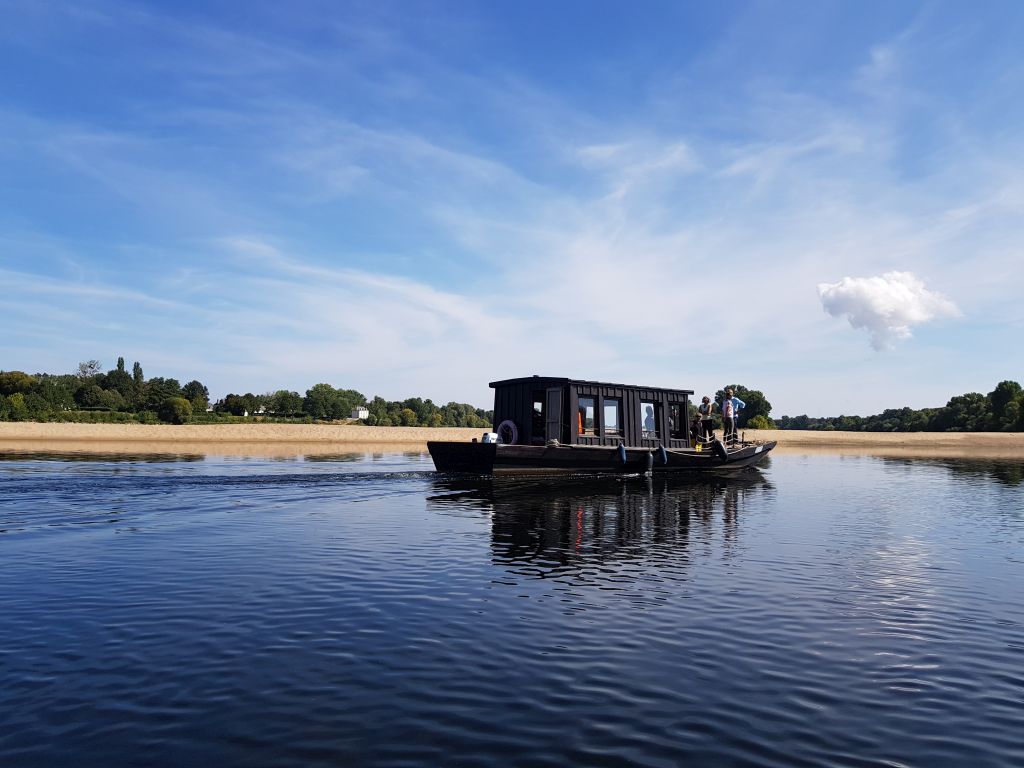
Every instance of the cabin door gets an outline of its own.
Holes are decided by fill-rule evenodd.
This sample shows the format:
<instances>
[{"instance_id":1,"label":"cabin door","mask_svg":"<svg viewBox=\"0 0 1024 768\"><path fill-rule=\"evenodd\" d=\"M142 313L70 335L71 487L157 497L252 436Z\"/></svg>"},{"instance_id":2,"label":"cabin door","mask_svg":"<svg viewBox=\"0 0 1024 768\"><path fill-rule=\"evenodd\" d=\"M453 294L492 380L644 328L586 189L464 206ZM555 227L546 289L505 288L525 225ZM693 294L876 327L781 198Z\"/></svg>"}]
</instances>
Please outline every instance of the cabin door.
<instances>
[{"instance_id":1,"label":"cabin door","mask_svg":"<svg viewBox=\"0 0 1024 768\"><path fill-rule=\"evenodd\" d=\"M546 394L546 427L545 434L546 440L562 440L562 431L561 427L562 419L562 407L563 389L560 387L547 389Z\"/></svg>"}]
</instances>

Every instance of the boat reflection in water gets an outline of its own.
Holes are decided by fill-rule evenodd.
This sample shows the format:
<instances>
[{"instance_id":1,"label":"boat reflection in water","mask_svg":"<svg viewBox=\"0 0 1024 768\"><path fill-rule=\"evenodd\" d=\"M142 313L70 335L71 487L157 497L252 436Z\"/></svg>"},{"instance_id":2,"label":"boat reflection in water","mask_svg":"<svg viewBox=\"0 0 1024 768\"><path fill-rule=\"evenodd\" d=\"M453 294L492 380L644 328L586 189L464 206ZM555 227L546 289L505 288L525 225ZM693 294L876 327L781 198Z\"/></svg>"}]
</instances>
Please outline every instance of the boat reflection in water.
<instances>
[{"instance_id":1,"label":"boat reflection in water","mask_svg":"<svg viewBox=\"0 0 1024 768\"><path fill-rule=\"evenodd\" d=\"M662 476L650 477L592 477L548 480L484 477L471 479L439 478L434 481L435 492L427 502L437 509L463 514L468 510L478 510L491 516L492 551L495 561L524 575L546 578L615 564L616 570L629 563L679 562L687 560L686 549L690 543L717 541L726 552L738 538L744 508L753 498L775 492L768 478L755 468L730 478Z\"/></svg>"}]
</instances>

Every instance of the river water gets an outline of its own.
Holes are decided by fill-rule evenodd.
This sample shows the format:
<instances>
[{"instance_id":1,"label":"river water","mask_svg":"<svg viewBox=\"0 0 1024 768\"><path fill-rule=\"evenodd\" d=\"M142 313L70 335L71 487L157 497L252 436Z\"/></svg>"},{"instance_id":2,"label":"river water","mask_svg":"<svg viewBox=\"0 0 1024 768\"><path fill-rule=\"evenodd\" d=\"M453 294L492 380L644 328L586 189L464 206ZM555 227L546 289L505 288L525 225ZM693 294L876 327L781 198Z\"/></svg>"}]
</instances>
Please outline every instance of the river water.
<instances>
[{"instance_id":1,"label":"river water","mask_svg":"<svg viewBox=\"0 0 1024 768\"><path fill-rule=\"evenodd\" d=\"M615 478L548 481L455 480L436 476L425 452L276 458L1 455L0 463L0 766L877 766L1021 766L1024 759L1024 467L1021 462L889 459L863 455L782 453L763 469L729 480Z\"/></svg>"}]
</instances>

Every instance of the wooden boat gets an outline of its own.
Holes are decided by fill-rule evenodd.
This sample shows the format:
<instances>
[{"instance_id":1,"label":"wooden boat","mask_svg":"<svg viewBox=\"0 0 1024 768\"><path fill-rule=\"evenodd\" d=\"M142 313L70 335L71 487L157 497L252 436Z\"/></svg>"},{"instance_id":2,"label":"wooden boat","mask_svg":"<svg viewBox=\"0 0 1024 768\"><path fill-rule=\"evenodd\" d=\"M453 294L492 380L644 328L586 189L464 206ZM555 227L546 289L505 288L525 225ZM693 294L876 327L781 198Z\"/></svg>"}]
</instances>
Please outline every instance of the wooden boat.
<instances>
[{"instance_id":1,"label":"wooden boat","mask_svg":"<svg viewBox=\"0 0 1024 768\"><path fill-rule=\"evenodd\" d=\"M595 472L604 473L731 472L758 464L777 443L742 440L703 439L690 433L689 402L693 391L617 384L561 378L532 376L489 383L495 391L494 431L473 442L429 441L428 448L438 472L498 473Z\"/></svg>"}]
</instances>

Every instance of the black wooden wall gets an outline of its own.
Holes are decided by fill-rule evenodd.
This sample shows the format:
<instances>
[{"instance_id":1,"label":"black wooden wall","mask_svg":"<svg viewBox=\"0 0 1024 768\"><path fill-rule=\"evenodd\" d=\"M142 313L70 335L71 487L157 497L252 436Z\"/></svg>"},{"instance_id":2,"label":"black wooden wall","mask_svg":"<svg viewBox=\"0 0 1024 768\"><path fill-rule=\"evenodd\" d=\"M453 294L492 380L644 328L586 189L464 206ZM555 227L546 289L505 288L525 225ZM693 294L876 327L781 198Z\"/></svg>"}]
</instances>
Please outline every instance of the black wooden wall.
<instances>
[{"instance_id":1,"label":"black wooden wall","mask_svg":"<svg viewBox=\"0 0 1024 768\"><path fill-rule=\"evenodd\" d=\"M663 446L680 448L689 446L687 407L690 392L685 390L668 390L540 377L495 384L494 429L503 421L511 420L516 424L519 435L518 444L530 444L532 436L532 407L534 393L561 387L563 392L560 434L544 434L547 439L554 438L567 443L587 445L616 445L622 441L628 446ZM580 396L594 398L596 402L595 412L598 430L597 435L579 435L577 427L577 414ZM604 402L606 398L618 398L621 403L621 433L617 435L604 435ZM647 439L642 436L643 418L640 408L643 402L657 403L656 413L658 437ZM680 405L683 439L671 439L669 428L669 408L674 402ZM552 424L547 427L547 433L555 432Z\"/></svg>"}]
</instances>

